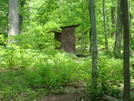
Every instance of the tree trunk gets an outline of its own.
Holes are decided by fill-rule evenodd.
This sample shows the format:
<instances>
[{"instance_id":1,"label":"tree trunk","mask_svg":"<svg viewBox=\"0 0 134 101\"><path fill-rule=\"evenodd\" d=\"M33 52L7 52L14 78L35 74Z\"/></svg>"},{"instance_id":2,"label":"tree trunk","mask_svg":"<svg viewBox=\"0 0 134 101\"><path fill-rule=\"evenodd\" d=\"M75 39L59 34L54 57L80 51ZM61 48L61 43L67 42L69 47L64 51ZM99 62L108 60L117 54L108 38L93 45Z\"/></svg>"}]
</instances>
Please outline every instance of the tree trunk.
<instances>
[{"instance_id":1,"label":"tree trunk","mask_svg":"<svg viewBox=\"0 0 134 101\"><path fill-rule=\"evenodd\" d=\"M95 0L90 0L89 6L90 8L89 9L90 13L91 27L91 35L92 41L91 39L92 43L92 99L93 101L97 101L97 94L96 96L97 88L97 73L98 61L97 60L98 56L98 52L97 39L96 27L96 23L95 8Z\"/></svg>"},{"instance_id":2,"label":"tree trunk","mask_svg":"<svg viewBox=\"0 0 134 101\"><path fill-rule=\"evenodd\" d=\"M108 39L107 35L106 22L106 11L105 4L105 0L102 0L103 10L103 17L104 25L104 29L105 41L105 48L108 53Z\"/></svg>"},{"instance_id":3,"label":"tree trunk","mask_svg":"<svg viewBox=\"0 0 134 101\"><path fill-rule=\"evenodd\" d=\"M8 28L8 37L11 38L11 36L17 35L18 33L18 0L9 0L8 3L9 1L9 5L8 18L8 25L9 23ZM15 40L10 40L7 42L11 43Z\"/></svg>"},{"instance_id":4,"label":"tree trunk","mask_svg":"<svg viewBox=\"0 0 134 101\"><path fill-rule=\"evenodd\" d=\"M112 27L111 32L111 36L114 36L115 34L116 22L116 15L115 17L116 13L116 8L113 0L112 1L111 14L111 18L112 24L111 29Z\"/></svg>"},{"instance_id":5,"label":"tree trunk","mask_svg":"<svg viewBox=\"0 0 134 101\"><path fill-rule=\"evenodd\" d=\"M120 5L121 1L122 0L118 0L118 4L117 13L117 28L115 40L114 53L114 54L116 58L120 58L121 56L121 49L122 35L122 22L121 9L121 3Z\"/></svg>"},{"instance_id":6,"label":"tree trunk","mask_svg":"<svg viewBox=\"0 0 134 101\"><path fill-rule=\"evenodd\" d=\"M123 98L124 96L124 101L130 101L130 61L129 63L130 59L129 61L130 54L129 43L129 38L130 34L129 29L129 23L128 8L128 1L126 0L121 0L122 15L123 28L124 36L124 60L123 65L124 63L124 93Z\"/></svg>"},{"instance_id":7,"label":"tree trunk","mask_svg":"<svg viewBox=\"0 0 134 101\"><path fill-rule=\"evenodd\" d=\"M23 22L23 9L26 2L26 0L22 0L22 2L21 0L19 4L20 8L19 19L19 33L21 33Z\"/></svg>"}]
</instances>

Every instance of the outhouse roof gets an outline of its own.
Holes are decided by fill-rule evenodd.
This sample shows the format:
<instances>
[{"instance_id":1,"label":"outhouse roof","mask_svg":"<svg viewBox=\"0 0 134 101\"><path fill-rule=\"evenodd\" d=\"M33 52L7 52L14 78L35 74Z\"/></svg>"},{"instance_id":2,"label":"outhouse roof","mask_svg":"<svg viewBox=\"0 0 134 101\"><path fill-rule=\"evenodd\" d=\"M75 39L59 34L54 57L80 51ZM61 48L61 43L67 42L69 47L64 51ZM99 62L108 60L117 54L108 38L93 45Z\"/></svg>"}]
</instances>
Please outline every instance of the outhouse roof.
<instances>
[{"instance_id":1,"label":"outhouse roof","mask_svg":"<svg viewBox=\"0 0 134 101\"><path fill-rule=\"evenodd\" d=\"M61 27L59 28L64 28L73 27L77 27L81 24L76 24L78 25L73 25Z\"/></svg>"}]
</instances>

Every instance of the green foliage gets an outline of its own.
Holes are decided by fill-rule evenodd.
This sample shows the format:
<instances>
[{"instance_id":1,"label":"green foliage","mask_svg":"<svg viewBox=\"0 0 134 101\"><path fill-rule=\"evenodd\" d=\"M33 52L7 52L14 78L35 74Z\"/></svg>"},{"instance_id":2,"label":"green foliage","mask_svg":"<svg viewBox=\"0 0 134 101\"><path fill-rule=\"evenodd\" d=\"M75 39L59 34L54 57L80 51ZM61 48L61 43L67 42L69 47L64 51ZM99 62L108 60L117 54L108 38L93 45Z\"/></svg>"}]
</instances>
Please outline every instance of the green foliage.
<instances>
[{"instance_id":1,"label":"green foliage","mask_svg":"<svg viewBox=\"0 0 134 101\"><path fill-rule=\"evenodd\" d=\"M68 86L70 82L71 83L81 83L88 86L91 85L91 57L83 58L79 58L72 54L60 52L54 49L61 44L54 39L54 31L60 32L61 31L60 27L69 25L80 24L80 25L76 30L76 47L77 52L83 55L89 55L90 39L90 26L89 5L88 0L26 0L26 5L22 8L19 7L20 11L18 12L23 15L23 21L22 32L14 37L16 41L15 43L11 43L8 47L4 47L7 43L7 36L8 0L0 0L0 20L1 18L0 27L0 62L0 100L10 101L8 100L29 101L39 97L39 95L44 96L47 91L54 89L61 89ZM116 31L116 27L112 27L111 7L117 7L117 1L106 0L106 11L107 23L106 23L109 46L109 51L105 53L105 41L103 15L102 6L102 2L98 0L96 3L96 13L97 27L98 39L99 53L98 84L98 88L96 94L98 96L105 94L109 94L113 96L119 96L120 88L122 88L121 84L123 83L123 79L122 60L113 58L114 43L114 39L115 39L111 33ZM134 43L133 34L133 24L134 20L131 18L131 43L130 47L133 51L134 48L133 43ZM131 60L131 79L134 79L134 75L133 57ZM134 6L131 2L130 6L130 11L131 15L133 15L131 8ZM131 81L131 89L134 89L134 83ZM116 14L114 17L116 18ZM132 0L129 1L133 2Z\"/></svg>"},{"instance_id":2,"label":"green foliage","mask_svg":"<svg viewBox=\"0 0 134 101\"><path fill-rule=\"evenodd\" d=\"M1 48L1 56L0 61L1 59L0 67L2 71L0 71L1 77L2 77L0 81L1 81L0 85L1 89L1 97L0 99L6 98L7 100L8 101L8 99L15 99L13 98L19 99L19 96L26 96L26 98L31 99L38 98L37 95L42 92L41 88L45 92L44 94L51 90L58 89L62 89L66 87L71 83L79 83L85 86L85 85L89 86L91 83L91 57L83 58L79 58L72 54L68 53L63 53L56 50L47 48L43 50L31 49L24 49L18 46L14 45L10 48ZM106 57L103 53L99 59L98 81L98 88L96 93L94 94L99 97L103 95L104 94L109 94L113 96L119 96L120 92L121 85L123 81L122 65L122 61L119 59L112 58ZM38 93L36 93L36 90L38 90Z\"/></svg>"},{"instance_id":3,"label":"green foliage","mask_svg":"<svg viewBox=\"0 0 134 101\"><path fill-rule=\"evenodd\" d=\"M3 40L6 40L2 38L8 37L7 36L7 29L6 31L7 27L7 24L8 26L7 21L8 15L7 17L8 11L8 0L1 0L0 3L0 20L1 18L0 27L1 25L0 30L0 45L6 44L2 42L6 42Z\"/></svg>"},{"instance_id":4,"label":"green foliage","mask_svg":"<svg viewBox=\"0 0 134 101\"><path fill-rule=\"evenodd\" d=\"M110 59L106 57L102 56L99 59L99 64L98 79L98 93L101 94L109 94L113 96L119 96L120 92L121 94L120 87L121 89L121 85L123 82L123 69L122 64L123 64L121 60L113 58Z\"/></svg>"},{"instance_id":5,"label":"green foliage","mask_svg":"<svg viewBox=\"0 0 134 101\"><path fill-rule=\"evenodd\" d=\"M133 46L134 42L134 37L132 35L131 39L131 43L130 41L131 45L131 49L134 50L134 44Z\"/></svg>"},{"instance_id":6,"label":"green foliage","mask_svg":"<svg viewBox=\"0 0 134 101\"><path fill-rule=\"evenodd\" d=\"M4 72L0 72L0 77L1 75L0 82L0 100L8 101L11 100L19 101L30 100L34 99L35 97L38 98L40 96L40 97L44 95L40 95L41 93L44 94L45 91L42 87L42 90L38 91L40 89L37 89L37 91L34 90L29 87L28 81L27 79L29 75L26 73L29 71L23 70L20 71L16 70L11 70L9 71L5 70Z\"/></svg>"},{"instance_id":7,"label":"green foliage","mask_svg":"<svg viewBox=\"0 0 134 101\"><path fill-rule=\"evenodd\" d=\"M1 54L0 61L1 59L0 68L0 76L2 77L0 80L0 99L5 100L13 99L16 100L20 99L19 96L27 96L25 97L29 99L27 100L38 98L38 94L43 92L49 91L55 89L61 89L67 86L70 82L77 81L83 81L88 79L89 72L84 70L87 70L88 66L87 67L87 62L81 61L77 63L74 59L77 59L77 57L73 55L66 53L62 53L56 50L52 49L50 50L52 51L46 49L41 51L32 49L25 49L18 47L20 46L12 45L12 47L5 48L1 48ZM44 89L42 92L41 89ZM35 92L38 90L38 93ZM44 92L43 94L41 94L43 97ZM78 72L79 74L76 73Z\"/></svg>"},{"instance_id":8,"label":"green foliage","mask_svg":"<svg viewBox=\"0 0 134 101\"><path fill-rule=\"evenodd\" d=\"M32 76L29 81L30 81L32 85L33 84L33 85L38 87L38 86L42 87L43 86L50 89L58 88L62 88L62 86L66 86L66 84L70 82L70 75L72 74L70 74L73 68L75 68L76 63L71 60L70 60L69 56L66 60L64 56L65 55L63 55L59 53L52 56L50 55L48 59L47 60L43 60L42 58L42 62L44 63L40 64L43 66L34 66L38 68L35 74L35 71L31 71L32 74L28 74ZM38 83L42 82L42 84L38 84ZM38 64L40 63L36 63L36 65ZM32 83L32 82L36 82L36 83ZM40 82L38 82L39 80ZM32 79L33 78L35 79Z\"/></svg>"}]
</instances>

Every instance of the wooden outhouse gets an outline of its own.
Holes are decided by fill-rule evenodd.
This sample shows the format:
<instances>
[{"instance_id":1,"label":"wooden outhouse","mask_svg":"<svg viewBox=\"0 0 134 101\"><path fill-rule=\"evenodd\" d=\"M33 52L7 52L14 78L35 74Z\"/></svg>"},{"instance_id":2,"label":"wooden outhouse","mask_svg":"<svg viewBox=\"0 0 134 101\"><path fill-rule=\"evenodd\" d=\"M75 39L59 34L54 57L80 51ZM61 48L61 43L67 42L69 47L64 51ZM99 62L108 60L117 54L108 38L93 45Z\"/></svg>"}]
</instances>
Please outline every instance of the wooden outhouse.
<instances>
[{"instance_id":1,"label":"wooden outhouse","mask_svg":"<svg viewBox=\"0 0 134 101\"><path fill-rule=\"evenodd\" d=\"M69 26L61 27L62 31L60 32L55 32L55 39L61 43L60 47L57 47L57 49L61 49L65 51L65 52L74 53L75 55L75 28L79 26L80 25L73 25Z\"/></svg>"}]
</instances>

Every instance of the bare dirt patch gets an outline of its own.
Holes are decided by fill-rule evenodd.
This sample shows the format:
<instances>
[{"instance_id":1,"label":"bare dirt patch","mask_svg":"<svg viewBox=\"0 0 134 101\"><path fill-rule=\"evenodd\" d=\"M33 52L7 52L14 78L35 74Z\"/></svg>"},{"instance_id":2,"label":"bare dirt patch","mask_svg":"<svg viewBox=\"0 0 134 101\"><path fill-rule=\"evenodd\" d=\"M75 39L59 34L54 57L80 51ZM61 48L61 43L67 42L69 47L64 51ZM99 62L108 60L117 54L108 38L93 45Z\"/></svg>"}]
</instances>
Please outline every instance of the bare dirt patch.
<instances>
[{"instance_id":1,"label":"bare dirt patch","mask_svg":"<svg viewBox=\"0 0 134 101\"><path fill-rule=\"evenodd\" d=\"M69 90L67 91L66 91L62 93L56 94L52 94L48 95L39 101L89 101L87 96L87 92L84 90Z\"/></svg>"}]
</instances>

